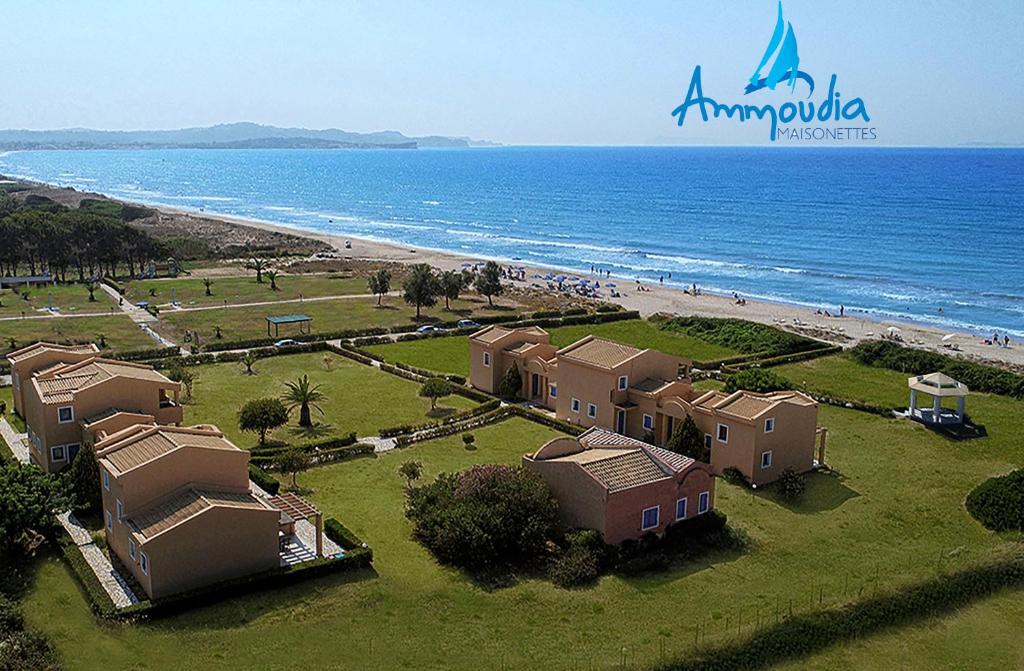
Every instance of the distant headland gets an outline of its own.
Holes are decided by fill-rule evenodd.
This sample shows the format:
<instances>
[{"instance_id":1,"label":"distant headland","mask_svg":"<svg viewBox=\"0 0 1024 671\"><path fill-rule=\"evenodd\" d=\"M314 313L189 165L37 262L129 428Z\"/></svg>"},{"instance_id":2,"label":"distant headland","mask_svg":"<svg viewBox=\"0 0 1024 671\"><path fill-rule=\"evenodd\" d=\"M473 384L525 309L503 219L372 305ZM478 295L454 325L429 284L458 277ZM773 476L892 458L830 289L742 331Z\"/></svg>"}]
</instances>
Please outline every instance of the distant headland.
<instances>
[{"instance_id":1,"label":"distant headland","mask_svg":"<svg viewBox=\"0 0 1024 671\"><path fill-rule=\"evenodd\" d=\"M79 128L52 130L24 130L16 129L0 130L0 151L59 149L156 149L179 148L244 149L322 148L327 149L382 149L450 148L478 146L497 146L498 143L461 137L434 136L410 137L396 131L381 131L369 133L356 133L333 128L325 129L287 128L243 122L170 130L150 130L116 131Z\"/></svg>"}]
</instances>

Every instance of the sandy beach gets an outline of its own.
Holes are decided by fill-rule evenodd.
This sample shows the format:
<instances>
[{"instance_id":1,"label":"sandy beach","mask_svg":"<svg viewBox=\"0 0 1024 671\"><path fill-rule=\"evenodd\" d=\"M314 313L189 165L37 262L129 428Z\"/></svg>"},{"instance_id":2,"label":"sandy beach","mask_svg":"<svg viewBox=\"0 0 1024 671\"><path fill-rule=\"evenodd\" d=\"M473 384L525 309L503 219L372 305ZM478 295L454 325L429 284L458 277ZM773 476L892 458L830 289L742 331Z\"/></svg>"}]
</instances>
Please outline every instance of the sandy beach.
<instances>
[{"instance_id":1,"label":"sandy beach","mask_svg":"<svg viewBox=\"0 0 1024 671\"><path fill-rule=\"evenodd\" d=\"M573 274L601 281L615 281L621 297L613 298L603 291L603 298L646 316L657 313L739 318L772 325L847 347L864 340L880 339L891 328L898 329L905 345L988 363L1016 370L1024 370L1024 344L1011 340L1009 347L986 345L983 335L958 332L951 338L947 337L953 332L904 321L879 321L849 314L843 317L818 315L813 309L781 303L747 300L740 306L733 297L708 294L691 295L679 288L645 283L646 291L638 291L635 278L614 275L606 279L573 271ZM267 222L167 207L154 207L159 211L192 217L199 216L263 230L296 235L325 243L336 249L339 257L347 259L407 263L426 263L442 269L461 269L464 263L475 263L483 258L339 235L313 232ZM566 273L565 269L551 268L525 264L519 261L504 261L510 265L526 268L526 282L516 282L518 286L528 287L534 282L545 285L544 281L529 279L535 274Z\"/></svg>"}]
</instances>

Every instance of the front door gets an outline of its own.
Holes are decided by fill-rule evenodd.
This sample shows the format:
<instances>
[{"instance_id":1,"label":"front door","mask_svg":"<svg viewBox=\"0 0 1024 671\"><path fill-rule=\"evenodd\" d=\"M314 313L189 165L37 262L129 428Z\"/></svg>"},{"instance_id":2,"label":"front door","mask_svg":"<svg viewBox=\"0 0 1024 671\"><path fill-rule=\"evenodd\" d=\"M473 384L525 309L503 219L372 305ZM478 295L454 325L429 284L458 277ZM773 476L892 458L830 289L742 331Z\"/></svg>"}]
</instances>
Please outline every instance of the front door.
<instances>
[{"instance_id":1,"label":"front door","mask_svg":"<svg viewBox=\"0 0 1024 671\"><path fill-rule=\"evenodd\" d=\"M618 410L616 418L616 431L620 434L625 434L626 422L626 412L622 410Z\"/></svg>"},{"instance_id":2,"label":"front door","mask_svg":"<svg viewBox=\"0 0 1024 671\"><path fill-rule=\"evenodd\" d=\"M539 396L540 392L540 376L534 372L531 379L531 398L535 398Z\"/></svg>"}]
</instances>

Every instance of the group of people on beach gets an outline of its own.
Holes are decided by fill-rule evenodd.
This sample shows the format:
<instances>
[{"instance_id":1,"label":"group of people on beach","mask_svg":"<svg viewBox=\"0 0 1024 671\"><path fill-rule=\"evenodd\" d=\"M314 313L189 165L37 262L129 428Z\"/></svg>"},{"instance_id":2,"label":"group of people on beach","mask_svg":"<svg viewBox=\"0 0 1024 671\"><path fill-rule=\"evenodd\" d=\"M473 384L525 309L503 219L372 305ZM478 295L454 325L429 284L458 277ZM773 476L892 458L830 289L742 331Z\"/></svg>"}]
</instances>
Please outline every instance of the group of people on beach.
<instances>
[{"instance_id":1,"label":"group of people on beach","mask_svg":"<svg viewBox=\"0 0 1024 671\"><path fill-rule=\"evenodd\" d=\"M985 344L988 345L1001 346L999 347L1009 348L1010 339L1008 335L1004 333L1001 341L998 332L994 332L991 340L987 339L985 340Z\"/></svg>"},{"instance_id":2,"label":"group of people on beach","mask_svg":"<svg viewBox=\"0 0 1024 671\"><path fill-rule=\"evenodd\" d=\"M829 310L820 308L816 310L816 314L820 316L831 317L829 318L836 316L841 317L845 317L845 306L840 304L838 314L833 315Z\"/></svg>"}]
</instances>

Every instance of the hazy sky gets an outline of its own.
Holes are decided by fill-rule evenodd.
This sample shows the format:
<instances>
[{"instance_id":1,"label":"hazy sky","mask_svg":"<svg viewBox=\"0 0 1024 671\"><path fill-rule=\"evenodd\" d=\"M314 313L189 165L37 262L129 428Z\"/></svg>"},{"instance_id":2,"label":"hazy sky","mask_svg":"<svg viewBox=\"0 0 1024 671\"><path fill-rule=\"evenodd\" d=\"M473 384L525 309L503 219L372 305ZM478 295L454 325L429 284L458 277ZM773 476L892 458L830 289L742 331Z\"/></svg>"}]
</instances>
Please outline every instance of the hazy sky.
<instances>
[{"instance_id":1,"label":"hazy sky","mask_svg":"<svg viewBox=\"0 0 1024 671\"><path fill-rule=\"evenodd\" d=\"M336 127L356 131L395 129L411 135L443 134L528 144L642 144L658 142L765 142L766 125L725 121L678 128L669 113L682 100L694 66L702 64L705 94L725 102L745 102L741 91L767 44L775 23L776 0L657 2L364 2L78 2L3 0L4 58L0 127L138 129L175 128L244 120L285 126ZM844 97L863 97L881 143L951 145L966 142L1024 143L1024 3L1020 0L933 0L929 2L786 0L783 9L797 36L802 69L812 73L821 89L835 72Z\"/></svg>"}]
</instances>

